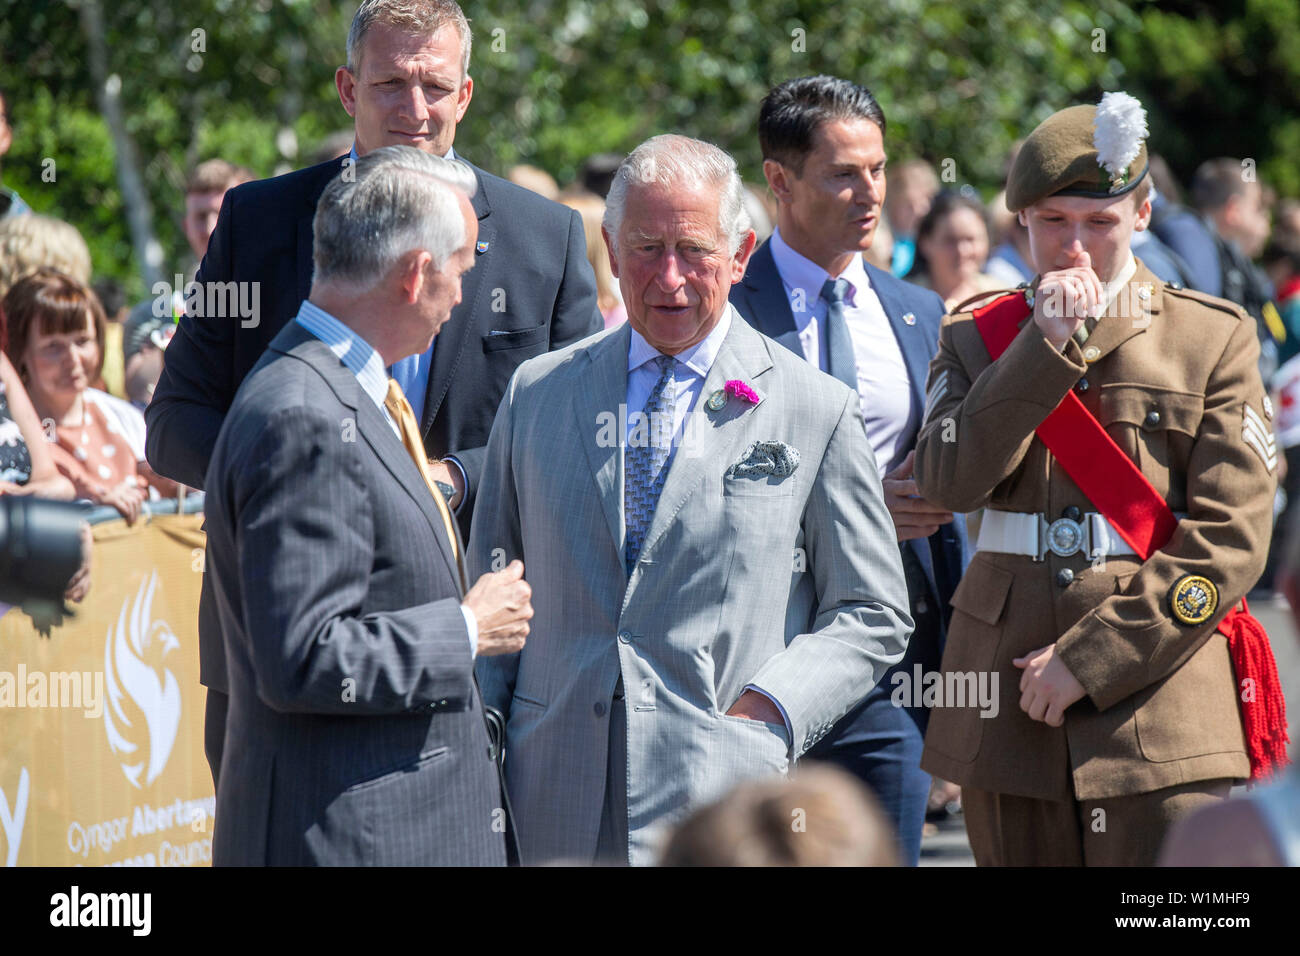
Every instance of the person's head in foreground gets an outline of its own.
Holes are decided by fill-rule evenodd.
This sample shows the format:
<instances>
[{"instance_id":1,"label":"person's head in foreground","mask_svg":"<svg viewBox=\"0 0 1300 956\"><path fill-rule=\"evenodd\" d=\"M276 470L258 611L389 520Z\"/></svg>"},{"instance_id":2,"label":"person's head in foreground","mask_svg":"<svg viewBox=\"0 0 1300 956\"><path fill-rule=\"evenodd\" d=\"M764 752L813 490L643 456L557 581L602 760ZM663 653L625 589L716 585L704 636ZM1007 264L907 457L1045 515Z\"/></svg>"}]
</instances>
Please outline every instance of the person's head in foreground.
<instances>
[{"instance_id":1,"label":"person's head in foreground","mask_svg":"<svg viewBox=\"0 0 1300 956\"><path fill-rule=\"evenodd\" d=\"M813 764L798 770L789 778L755 780L740 784L716 802L698 809L673 832L661 857L662 866L897 866L896 838L876 799L852 776L832 766Z\"/></svg>"}]
</instances>

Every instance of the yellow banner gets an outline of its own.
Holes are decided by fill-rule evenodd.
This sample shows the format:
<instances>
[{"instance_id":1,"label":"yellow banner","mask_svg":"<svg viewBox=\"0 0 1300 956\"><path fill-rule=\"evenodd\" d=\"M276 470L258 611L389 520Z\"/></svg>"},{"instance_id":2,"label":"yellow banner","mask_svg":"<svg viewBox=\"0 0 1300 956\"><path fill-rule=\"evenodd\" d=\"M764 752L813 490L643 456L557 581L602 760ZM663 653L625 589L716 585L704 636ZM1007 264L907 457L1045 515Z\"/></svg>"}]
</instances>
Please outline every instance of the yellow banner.
<instances>
[{"instance_id":1,"label":"yellow banner","mask_svg":"<svg viewBox=\"0 0 1300 956\"><path fill-rule=\"evenodd\" d=\"M22 610L10 609L0 623L0 865L210 865L214 802L212 783L203 748L204 689L200 686L197 623L204 544L201 514L154 516L129 529L122 520L96 525L91 592L73 617L42 638Z\"/></svg>"}]
</instances>

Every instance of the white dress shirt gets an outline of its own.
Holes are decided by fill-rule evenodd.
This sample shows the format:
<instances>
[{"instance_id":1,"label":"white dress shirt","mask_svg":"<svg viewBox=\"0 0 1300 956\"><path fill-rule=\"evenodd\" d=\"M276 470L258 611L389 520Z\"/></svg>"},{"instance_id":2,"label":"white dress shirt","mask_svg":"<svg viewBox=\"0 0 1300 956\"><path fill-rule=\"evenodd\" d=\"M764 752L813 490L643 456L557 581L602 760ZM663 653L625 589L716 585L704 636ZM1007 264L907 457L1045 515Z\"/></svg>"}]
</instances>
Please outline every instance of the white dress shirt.
<instances>
[{"instance_id":1,"label":"white dress shirt","mask_svg":"<svg viewBox=\"0 0 1300 956\"><path fill-rule=\"evenodd\" d=\"M912 385L899 343L859 255L855 255L839 277L848 281L851 287L844 301L844 315L853 346L861 410L880 476L902 461L908 449L906 441L915 431L918 410L913 401ZM786 244L777 228L770 240L773 257L790 305L806 359L824 372L828 370L826 323L828 304L820 295L830 273Z\"/></svg>"},{"instance_id":2,"label":"white dress shirt","mask_svg":"<svg viewBox=\"0 0 1300 956\"><path fill-rule=\"evenodd\" d=\"M344 323L305 299L296 318L299 325L325 343L340 360L356 377L363 391L375 404L400 441L401 435L399 427L385 405L388 387L388 378L381 357L364 339ZM476 656L478 632L477 620L473 612L462 603L461 609L466 625L472 656Z\"/></svg>"},{"instance_id":3,"label":"white dress shirt","mask_svg":"<svg viewBox=\"0 0 1300 956\"><path fill-rule=\"evenodd\" d=\"M734 311L734 307L728 303L718 323L703 340L675 356L678 364L674 366L674 383L675 389L673 441L674 451L681 445L688 416L700 397L706 379L733 321L743 321ZM627 421L625 432L625 451L652 391L662 373L653 360L662 354L645 340L633 327L630 332L626 397ZM789 739L793 740L792 726L785 709L777 699L756 685L750 684L744 689L756 691L771 700L781 714ZM643 434L648 434L648 425L642 425ZM672 457L666 467L672 468Z\"/></svg>"}]
</instances>

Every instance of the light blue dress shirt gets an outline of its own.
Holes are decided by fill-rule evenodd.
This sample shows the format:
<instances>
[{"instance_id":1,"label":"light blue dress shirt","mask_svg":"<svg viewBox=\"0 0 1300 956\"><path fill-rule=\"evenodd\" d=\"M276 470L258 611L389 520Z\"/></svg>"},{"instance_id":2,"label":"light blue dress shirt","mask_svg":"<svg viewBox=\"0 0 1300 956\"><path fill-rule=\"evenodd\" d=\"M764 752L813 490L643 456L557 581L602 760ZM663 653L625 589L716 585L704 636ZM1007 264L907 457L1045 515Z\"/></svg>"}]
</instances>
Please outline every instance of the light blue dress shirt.
<instances>
[{"instance_id":1,"label":"light blue dress shirt","mask_svg":"<svg viewBox=\"0 0 1300 956\"><path fill-rule=\"evenodd\" d=\"M305 299L296 318L297 323L323 342L356 377L363 391L375 404L400 441L400 429L385 405L388 378L381 357L364 339L344 323ZM477 620L472 611L462 604L461 609L466 625L472 656L476 656L478 632Z\"/></svg>"}]
</instances>

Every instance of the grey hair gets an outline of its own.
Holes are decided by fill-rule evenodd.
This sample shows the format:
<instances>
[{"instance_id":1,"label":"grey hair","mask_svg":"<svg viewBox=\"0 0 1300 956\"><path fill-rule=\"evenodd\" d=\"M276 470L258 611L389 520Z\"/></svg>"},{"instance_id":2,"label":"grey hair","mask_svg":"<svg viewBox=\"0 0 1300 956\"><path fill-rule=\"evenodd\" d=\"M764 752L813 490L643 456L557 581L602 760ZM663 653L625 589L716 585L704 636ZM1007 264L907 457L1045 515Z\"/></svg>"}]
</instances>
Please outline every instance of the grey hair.
<instances>
[{"instance_id":1,"label":"grey hair","mask_svg":"<svg viewBox=\"0 0 1300 956\"><path fill-rule=\"evenodd\" d=\"M473 171L461 161L444 159L410 146L389 146L367 153L333 179L320 197L313 223L315 276L318 280L344 283L362 288L372 288L403 256L416 249L429 252L436 268L441 270L452 255L465 243L466 231L458 195L472 196L477 186Z\"/></svg>"},{"instance_id":2,"label":"grey hair","mask_svg":"<svg viewBox=\"0 0 1300 956\"><path fill-rule=\"evenodd\" d=\"M426 37L431 37L448 22L455 27L459 35L462 51L461 59L462 79L468 74L472 42L472 36L469 22L459 5L453 0L364 0L354 16L348 34L346 50L348 70L355 75L359 66L359 56L366 34L372 25L380 23Z\"/></svg>"},{"instance_id":3,"label":"grey hair","mask_svg":"<svg viewBox=\"0 0 1300 956\"><path fill-rule=\"evenodd\" d=\"M616 256L619 231L622 224L627 194L632 185L655 185L688 188L716 188L720 197L718 231L727 238L729 255L734 255L751 228L751 221L744 204L744 188L734 158L713 144L675 134L654 136L640 145L618 166L608 195L602 224L610 237Z\"/></svg>"}]
</instances>

